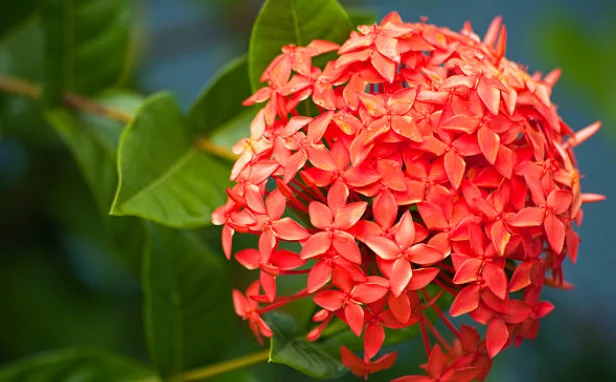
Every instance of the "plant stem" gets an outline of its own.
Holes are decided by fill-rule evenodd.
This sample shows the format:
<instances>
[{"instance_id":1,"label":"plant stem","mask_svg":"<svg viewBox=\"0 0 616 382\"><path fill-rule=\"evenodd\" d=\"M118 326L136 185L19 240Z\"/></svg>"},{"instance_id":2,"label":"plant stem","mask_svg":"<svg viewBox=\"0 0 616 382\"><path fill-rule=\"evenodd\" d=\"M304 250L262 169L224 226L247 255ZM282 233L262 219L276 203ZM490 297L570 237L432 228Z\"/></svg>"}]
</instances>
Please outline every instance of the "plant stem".
<instances>
[{"instance_id":1,"label":"plant stem","mask_svg":"<svg viewBox=\"0 0 616 382\"><path fill-rule=\"evenodd\" d=\"M182 374L181 379L183 381L191 381L202 380L206 378L211 377L238 369L264 362L269 359L269 350L265 350L254 353L234 359L211 365L197 369L188 371Z\"/></svg>"},{"instance_id":2,"label":"plant stem","mask_svg":"<svg viewBox=\"0 0 616 382\"><path fill-rule=\"evenodd\" d=\"M65 106L72 109L84 111L88 113L98 115L124 123L129 123L132 119L132 115L124 112L98 103L90 99L76 94L67 93L62 96L62 101ZM40 102L42 93L41 86L23 79L11 77L0 74L0 89L10 93L26 97ZM234 160L238 157L228 149L203 138L197 138L194 143L196 148L207 153L225 159Z\"/></svg>"}]
</instances>

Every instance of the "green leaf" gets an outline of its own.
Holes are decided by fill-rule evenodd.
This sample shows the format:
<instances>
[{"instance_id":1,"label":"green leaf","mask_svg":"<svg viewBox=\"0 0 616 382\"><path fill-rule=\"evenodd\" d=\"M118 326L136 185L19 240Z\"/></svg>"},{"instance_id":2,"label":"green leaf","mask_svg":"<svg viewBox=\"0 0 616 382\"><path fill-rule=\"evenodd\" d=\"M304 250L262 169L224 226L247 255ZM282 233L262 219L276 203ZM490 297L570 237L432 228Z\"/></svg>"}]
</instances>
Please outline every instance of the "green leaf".
<instances>
[{"instance_id":1,"label":"green leaf","mask_svg":"<svg viewBox=\"0 0 616 382\"><path fill-rule=\"evenodd\" d=\"M72 112L64 108L54 108L46 111L46 119L55 129L74 156L85 178L88 185L93 192L100 208L107 212L115 191L117 175L115 161L118 143L124 124L104 117L80 112ZM113 91L102 95L94 100L98 104L130 114L134 113L142 101L141 97L127 92Z\"/></svg>"},{"instance_id":2,"label":"green leaf","mask_svg":"<svg viewBox=\"0 0 616 382\"><path fill-rule=\"evenodd\" d=\"M96 348L69 348L39 355L13 363L0 370L0 382L44 382L67 381L92 382L124 382L128 381L155 382L160 381L150 370L132 361Z\"/></svg>"},{"instance_id":3,"label":"green leaf","mask_svg":"<svg viewBox=\"0 0 616 382\"><path fill-rule=\"evenodd\" d=\"M241 103L251 95L251 89L248 74L247 56L242 56L229 62L216 73L213 80L206 87L192 107L188 115L188 121L192 128L204 138L220 130L228 131L230 126L235 126L240 119L246 114L254 114L253 110L242 107ZM247 130L242 133L247 136Z\"/></svg>"},{"instance_id":4,"label":"green leaf","mask_svg":"<svg viewBox=\"0 0 616 382\"><path fill-rule=\"evenodd\" d=\"M92 94L114 85L122 75L127 64L130 38L131 4L129 0L43 0L42 22L45 32L45 74L44 99L49 102L57 101L64 92L72 92L83 94Z\"/></svg>"},{"instance_id":5,"label":"green leaf","mask_svg":"<svg viewBox=\"0 0 616 382\"><path fill-rule=\"evenodd\" d=\"M138 274L135 270L139 267L140 261L142 230L135 220L126 218L122 219L108 217L109 207L113 199L117 181L116 158L117 148L120 135L124 127L123 123L103 117L81 112L74 112L61 108L52 108L45 112L46 121L54 128L71 152L88 186L93 194L101 215L108 230L107 234L116 248L120 249L124 257L125 262L134 274ZM142 101L141 97L128 92L116 91L109 91L94 99L97 104L124 112L128 114L133 114Z\"/></svg>"},{"instance_id":6,"label":"green leaf","mask_svg":"<svg viewBox=\"0 0 616 382\"><path fill-rule=\"evenodd\" d=\"M38 6L38 0L23 0L19 1L15 1L5 2L3 5L2 12L0 12L0 38L2 36L16 26L23 22L26 18L34 13Z\"/></svg>"},{"instance_id":7,"label":"green leaf","mask_svg":"<svg viewBox=\"0 0 616 382\"><path fill-rule=\"evenodd\" d=\"M291 367L309 376L322 379L330 379L339 377L345 374L347 371L338 358L329 353L323 348L312 342L307 341L304 336L300 336L300 329L298 324L288 315L277 313L272 313L267 318L268 322L273 332L273 336L271 340L270 355L270 362L281 364Z\"/></svg>"},{"instance_id":8,"label":"green leaf","mask_svg":"<svg viewBox=\"0 0 616 382\"><path fill-rule=\"evenodd\" d=\"M254 91L262 86L259 80L262 74L271 61L281 53L282 46L289 44L303 46L315 39L329 40L340 44L348 37L352 27L348 16L336 0L267 0L263 6L254 24L251 36L248 61L250 80Z\"/></svg>"},{"instance_id":9,"label":"green leaf","mask_svg":"<svg viewBox=\"0 0 616 382\"><path fill-rule=\"evenodd\" d=\"M163 376L172 376L186 369L204 365L219 358L231 340L233 325L230 288L227 272L220 258L216 257L193 233L175 230L149 223L148 228L150 240L144 251L142 281L145 299L144 308L146 335L151 360Z\"/></svg>"},{"instance_id":10,"label":"green leaf","mask_svg":"<svg viewBox=\"0 0 616 382\"><path fill-rule=\"evenodd\" d=\"M351 21L351 24L354 28L360 25L370 25L374 24L377 20L377 13L373 11L360 8L345 8Z\"/></svg>"},{"instance_id":11,"label":"green leaf","mask_svg":"<svg viewBox=\"0 0 616 382\"><path fill-rule=\"evenodd\" d=\"M119 183L110 213L117 216L126 215L138 216L170 227L181 228L195 227L209 224L211 212L226 201L225 189L228 184L228 170L225 165L216 159L197 150L194 144L194 137L187 122L174 98L169 93L160 93L147 99L123 132L120 141L118 156Z\"/></svg>"}]
</instances>

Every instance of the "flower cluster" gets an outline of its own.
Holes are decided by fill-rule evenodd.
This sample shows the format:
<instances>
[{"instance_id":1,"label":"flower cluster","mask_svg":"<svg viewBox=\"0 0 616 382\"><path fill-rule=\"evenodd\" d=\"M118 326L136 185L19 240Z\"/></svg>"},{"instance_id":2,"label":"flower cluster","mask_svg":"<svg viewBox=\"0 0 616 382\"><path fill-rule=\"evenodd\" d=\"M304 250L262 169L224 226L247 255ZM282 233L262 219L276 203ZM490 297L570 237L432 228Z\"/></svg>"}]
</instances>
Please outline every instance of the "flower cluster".
<instances>
[{"instance_id":1,"label":"flower cluster","mask_svg":"<svg viewBox=\"0 0 616 382\"><path fill-rule=\"evenodd\" d=\"M394 11L379 24L358 27L341 47L328 41L313 41L306 47L286 46L260 77L267 85L245 101L245 105L265 103L251 123L251 135L233 147L238 157L230 176L235 185L227 190L228 202L213 213L213 223L224 226L222 240L226 257L232 256L232 240L235 233L258 235L258 249L244 249L233 255L240 264L261 276L244 294L236 290L233 296L237 313L247 320L258 339L273 335L262 314L299 298L311 298L318 307L314 315L315 327L306 337L315 341L334 317L344 322L356 336L363 336L364 349L361 358L342 346L342 362L360 377L392 366L396 353L377 356L386 340L386 328L393 330L418 325L428 358L425 376L405 376L396 381L468 381L486 378L494 356L510 345L538 335L539 319L550 313L554 305L539 298L543 286L571 288L563 279L562 263L566 257L575 263L580 239L572 227L582 221L581 204L603 199L600 195L580 193L580 177L572 150L599 129L598 122L575 133L559 116L549 96L560 72L528 74L525 68L505 58L506 31L499 18L494 20L482 41L466 23L460 33L425 23L404 23ZM307 286L292 296L277 296L277 278L307 273ZM468 316L487 328L482 336L475 327L454 325L448 317ZM322 67L313 66L313 57L334 52L338 56ZM443 320L447 333L438 332L433 317ZM284 242L297 243L298 252L289 251ZM448 315L443 311L441 301L450 302Z\"/></svg>"}]
</instances>

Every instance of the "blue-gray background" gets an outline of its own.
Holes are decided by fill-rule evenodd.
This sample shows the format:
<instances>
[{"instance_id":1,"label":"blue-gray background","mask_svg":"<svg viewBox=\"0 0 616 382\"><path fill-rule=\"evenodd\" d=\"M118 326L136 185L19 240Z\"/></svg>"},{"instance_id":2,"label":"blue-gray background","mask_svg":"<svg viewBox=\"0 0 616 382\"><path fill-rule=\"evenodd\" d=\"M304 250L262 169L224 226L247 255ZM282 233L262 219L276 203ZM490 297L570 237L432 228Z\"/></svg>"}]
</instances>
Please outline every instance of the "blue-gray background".
<instances>
[{"instance_id":1,"label":"blue-gray background","mask_svg":"<svg viewBox=\"0 0 616 382\"><path fill-rule=\"evenodd\" d=\"M405 20L414 21L426 15L430 22L457 30L468 19L479 34L483 34L493 16L502 15L508 29L507 57L544 72L556 67L563 68L563 75L553 94L561 115L576 130L598 119L604 122L603 130L576 151L583 174L583 190L607 195L605 203L586 206L584 222L579 231L583 240L577 266L566 265L566 278L577 286L572 292L548 291L544 296L556 305L555 311L543 321L539 339L508 350L497 358L489 381L616 381L616 276L616 238L613 221L616 214L616 72L613 68L616 57L616 3L604 0L524 0L508 1L470 0L344 1L345 6L373 10L379 18L396 8ZM75 167L54 136L40 133L5 134L0 142L0 250L0 327L13 329L0 331L0 361L8 361L43 350L74 344L92 344L144 358L140 323L140 293L137 283L105 253L110 250L96 236L97 227L84 227L83 214L95 213L82 184L77 178ZM188 108L219 66L246 51L250 28L260 4L259 0L143 0L136 2L140 23L138 62L133 83L137 90L147 94L166 89L175 93L184 108ZM283 367L264 365L248 369L248 381L309 380ZM422 362L424 357L409 344L399 347L400 359L394 370L373 377L378 381L403 374L406 365ZM15 113L30 111L34 107L14 99L7 107ZM59 188L57 179L71 179L71 185ZM4 48L0 48L0 67L6 63ZM78 217L73 213L75 204L80 206ZM35 30L32 39L34 45L38 42ZM45 162L54 163L54 168L45 167ZM30 125L41 123L34 117Z\"/></svg>"}]
</instances>

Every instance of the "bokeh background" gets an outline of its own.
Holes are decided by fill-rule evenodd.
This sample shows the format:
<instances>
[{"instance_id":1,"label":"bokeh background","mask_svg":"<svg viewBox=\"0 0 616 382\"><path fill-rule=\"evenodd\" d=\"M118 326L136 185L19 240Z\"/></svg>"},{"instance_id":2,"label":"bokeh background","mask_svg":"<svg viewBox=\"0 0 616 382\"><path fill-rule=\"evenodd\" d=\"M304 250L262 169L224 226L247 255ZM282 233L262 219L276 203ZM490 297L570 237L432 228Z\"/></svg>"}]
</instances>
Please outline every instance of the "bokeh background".
<instances>
[{"instance_id":1,"label":"bokeh background","mask_svg":"<svg viewBox=\"0 0 616 382\"><path fill-rule=\"evenodd\" d=\"M459 0L342 0L347 7L371 10L380 18L394 8L408 21L427 16L431 22L458 30L467 19L481 35L495 15L502 15L508 28L508 57L543 73L555 67L563 68L563 75L552 96L563 118L577 130L598 119L604 122L603 130L577 150L585 191L605 194L607 201L585 207L584 223L579 231L583 240L577 266L566 265L566 276L576 287L572 292L548 291L545 297L555 303L557 309L543 321L539 339L499 355L488 381L616 381L616 223L616 38L616 2L604 0L519 0L513 1ZM72 345L94 345L142 359L146 359L141 318L141 291L138 283L118 259L103 232L103 222L71 156L51 128L44 123L37 105L21 98L0 93L0 364L46 350ZM136 20L135 67L128 84L143 95L167 89L173 92L186 110L220 65L246 51L250 29L262 1L256 0L141 0L135 2ZM36 19L31 19L0 41L0 73L9 72L34 80L41 78L40 56L42 36ZM311 380L283 366L260 365L228 378L233 381ZM412 342L398 346L400 359L394 369L374 376L375 382L404 374L410 365L423 361L423 355ZM256 349L257 344L240 324L228 358ZM244 275L235 272L238 283ZM351 375L339 380L354 381Z\"/></svg>"}]
</instances>

